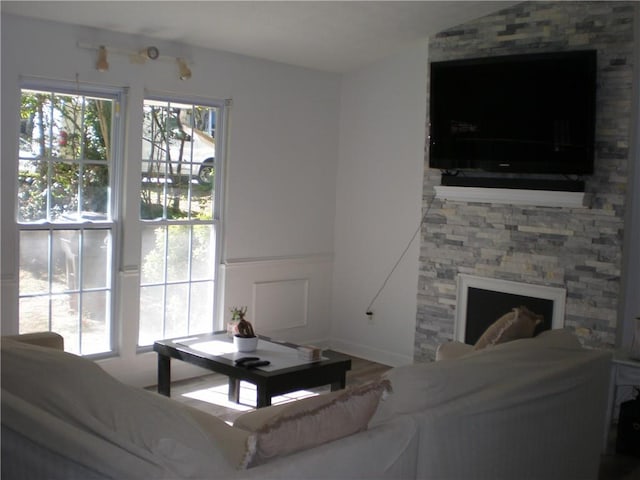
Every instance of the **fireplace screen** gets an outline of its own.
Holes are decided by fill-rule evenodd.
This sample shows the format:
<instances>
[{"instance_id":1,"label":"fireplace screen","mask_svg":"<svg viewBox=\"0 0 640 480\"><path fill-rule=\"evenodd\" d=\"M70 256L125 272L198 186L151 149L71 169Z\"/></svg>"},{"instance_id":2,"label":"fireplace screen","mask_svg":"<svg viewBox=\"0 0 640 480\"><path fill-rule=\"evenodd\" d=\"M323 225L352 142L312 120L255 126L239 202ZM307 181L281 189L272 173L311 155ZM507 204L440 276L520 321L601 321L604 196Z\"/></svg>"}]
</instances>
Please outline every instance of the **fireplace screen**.
<instances>
[{"instance_id":1,"label":"fireplace screen","mask_svg":"<svg viewBox=\"0 0 640 480\"><path fill-rule=\"evenodd\" d=\"M565 289L488 278L484 278L460 274L458 280L458 288L455 331L454 336L456 340L473 345L489 326L504 314L519 306L523 305L533 312L542 315L544 320L536 329L535 335L544 330L555 328L562 328L564 323L564 308L566 293Z\"/></svg>"}]
</instances>

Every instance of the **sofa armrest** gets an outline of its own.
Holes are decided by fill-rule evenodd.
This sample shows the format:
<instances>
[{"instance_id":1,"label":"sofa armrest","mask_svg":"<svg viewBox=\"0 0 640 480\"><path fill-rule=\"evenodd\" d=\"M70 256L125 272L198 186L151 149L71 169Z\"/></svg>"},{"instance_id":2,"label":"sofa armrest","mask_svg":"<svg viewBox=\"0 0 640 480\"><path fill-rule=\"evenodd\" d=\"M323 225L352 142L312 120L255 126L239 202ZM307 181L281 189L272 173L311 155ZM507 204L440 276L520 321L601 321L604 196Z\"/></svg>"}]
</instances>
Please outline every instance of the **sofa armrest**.
<instances>
[{"instance_id":1,"label":"sofa armrest","mask_svg":"<svg viewBox=\"0 0 640 480\"><path fill-rule=\"evenodd\" d=\"M50 348L52 348L63 351L64 349L64 339L61 335L54 332L36 332L17 335L12 335L2 336L5 338L25 343Z\"/></svg>"}]
</instances>

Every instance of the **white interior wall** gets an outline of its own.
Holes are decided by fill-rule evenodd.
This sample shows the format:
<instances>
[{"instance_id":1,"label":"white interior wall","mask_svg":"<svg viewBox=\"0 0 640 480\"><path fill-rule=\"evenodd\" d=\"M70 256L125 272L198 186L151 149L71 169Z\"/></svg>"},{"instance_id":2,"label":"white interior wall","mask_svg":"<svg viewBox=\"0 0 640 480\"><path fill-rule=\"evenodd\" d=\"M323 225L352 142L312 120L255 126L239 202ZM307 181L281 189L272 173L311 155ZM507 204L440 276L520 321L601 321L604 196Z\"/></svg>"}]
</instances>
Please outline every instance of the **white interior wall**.
<instances>
[{"instance_id":1,"label":"white interior wall","mask_svg":"<svg viewBox=\"0 0 640 480\"><path fill-rule=\"evenodd\" d=\"M226 274L233 279L233 288L227 288L226 293L233 296L231 305L252 305L254 283L309 278L306 324L295 329L295 340L327 339L329 334L328 307L330 303L338 137L339 76L231 54L90 29L2 15L2 196L15 195L13 180L17 142L20 77L27 76L76 81L128 88L127 132L125 159L127 175L140 175L136 159L140 157L140 119L134 107L141 104L146 90L217 99L232 99L229 117L229 125L223 261L231 265L242 264L242 275ZM102 362L105 368L129 383L148 384L155 382L155 353L137 355L135 348L137 298L138 266L134 264L137 253L135 221L138 207L135 201L124 215L124 221L130 228L118 274L117 295L120 299L120 317L124 318L119 340L119 356ZM17 231L13 222L14 212L2 200L2 333L17 332L17 257L5 253L17 251ZM175 64L158 61L136 66L124 55L109 55L110 70L98 73L95 68L96 52L78 48L79 41L131 50L151 44L157 45L162 55L182 56L191 60L192 79L180 82ZM275 260L279 263L277 270L269 270ZM135 198L137 191L125 192Z\"/></svg>"},{"instance_id":2,"label":"white interior wall","mask_svg":"<svg viewBox=\"0 0 640 480\"><path fill-rule=\"evenodd\" d=\"M371 66L343 77L341 93L339 159L337 179L332 321L332 344L340 350L393 365L412 362L415 324L419 245L419 238L415 238L404 257L371 308L373 315L370 321L366 314L367 308L412 237L420 221L425 139L427 63L427 42L423 41Z\"/></svg>"}]
</instances>

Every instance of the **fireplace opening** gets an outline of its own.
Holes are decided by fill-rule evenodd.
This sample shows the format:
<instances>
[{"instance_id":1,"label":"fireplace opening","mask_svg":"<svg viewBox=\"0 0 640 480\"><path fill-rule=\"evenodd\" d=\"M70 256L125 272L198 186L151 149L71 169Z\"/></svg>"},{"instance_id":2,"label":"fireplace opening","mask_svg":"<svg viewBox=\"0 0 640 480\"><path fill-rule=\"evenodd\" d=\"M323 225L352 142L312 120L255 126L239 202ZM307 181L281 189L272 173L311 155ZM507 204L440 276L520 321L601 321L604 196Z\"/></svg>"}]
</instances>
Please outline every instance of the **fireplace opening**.
<instances>
[{"instance_id":1,"label":"fireplace opening","mask_svg":"<svg viewBox=\"0 0 640 480\"><path fill-rule=\"evenodd\" d=\"M458 279L458 289L456 311L456 322L454 330L454 338L458 341L473 345L490 325L503 315L520 306L524 306L533 312L543 316L543 321L536 329L534 336L542 331L555 328L562 328L564 324L564 308L566 297L566 289L552 287L459 274Z\"/></svg>"}]
</instances>

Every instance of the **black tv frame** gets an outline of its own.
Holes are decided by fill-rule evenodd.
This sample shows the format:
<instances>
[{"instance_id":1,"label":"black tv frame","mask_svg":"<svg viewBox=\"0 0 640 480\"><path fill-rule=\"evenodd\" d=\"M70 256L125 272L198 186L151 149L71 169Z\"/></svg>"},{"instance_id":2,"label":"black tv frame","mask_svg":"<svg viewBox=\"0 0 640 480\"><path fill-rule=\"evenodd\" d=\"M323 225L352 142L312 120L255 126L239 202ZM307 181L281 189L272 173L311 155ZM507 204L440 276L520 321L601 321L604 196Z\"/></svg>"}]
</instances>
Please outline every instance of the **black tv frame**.
<instances>
[{"instance_id":1,"label":"black tv frame","mask_svg":"<svg viewBox=\"0 0 640 480\"><path fill-rule=\"evenodd\" d=\"M509 188L547 189L573 191L584 191L584 181L580 179L566 177L588 175L594 172L597 68L597 54L595 50L574 50L567 51L499 56L435 62L431 63L431 81L429 143L429 166L443 171L442 185L481 186ZM438 75L443 71L467 73L489 69L494 78L501 78L501 71L509 72L511 68L519 69L512 75L505 73L505 80L521 78L527 69L541 69L542 75L555 72L556 68L569 76L584 77L581 88L573 88L570 80L563 80L560 87L565 90L579 90L580 97L573 98L571 102L579 101L580 115L570 121L576 124L581 136L575 145L555 143L558 136L562 137L563 133L549 133L548 128L544 134L552 136L553 142L547 141L544 146L534 148L546 153L532 153L523 141L522 147L507 143L509 138L496 140L496 151L502 149L503 153L492 158L485 152L480 152L475 159L473 150L468 158L454 156L443 156L442 152L451 152L456 146L435 146L453 135L453 120L447 117L440 119L447 100L440 97L450 85L439 85ZM530 93L517 91L525 86L515 86L508 95L534 95ZM437 122L449 120L450 131L443 133L443 126ZM579 65L580 73L575 75L566 65ZM485 142L481 136L475 137L470 133L471 142ZM560 93L554 92L548 101L551 106ZM522 157L508 153L513 149L522 151ZM491 98L484 97L481 101L491 105ZM547 88L558 80L551 79L546 83ZM451 99L455 108L465 108L459 104L455 106L456 99ZM538 104L529 105L531 113ZM475 178L473 172L484 172ZM505 111L513 111L509 103ZM448 94L455 95L455 87ZM473 76L464 81L473 82ZM505 160L504 155L514 155ZM551 178L526 178L546 176ZM501 173L510 174L500 178ZM566 103L566 109L573 103ZM542 117L538 111L536 118ZM455 138L449 144L454 145ZM462 131L462 139L466 132Z\"/></svg>"}]
</instances>

